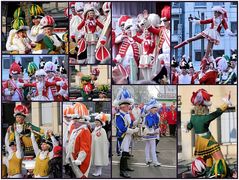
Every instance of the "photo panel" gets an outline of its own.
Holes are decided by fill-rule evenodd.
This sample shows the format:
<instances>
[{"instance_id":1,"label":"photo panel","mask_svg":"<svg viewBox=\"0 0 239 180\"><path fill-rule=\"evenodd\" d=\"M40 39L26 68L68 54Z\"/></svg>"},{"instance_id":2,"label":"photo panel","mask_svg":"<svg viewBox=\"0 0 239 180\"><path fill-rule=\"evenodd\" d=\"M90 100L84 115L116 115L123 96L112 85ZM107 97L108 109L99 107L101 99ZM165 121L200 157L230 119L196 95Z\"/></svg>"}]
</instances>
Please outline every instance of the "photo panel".
<instances>
[{"instance_id":1,"label":"photo panel","mask_svg":"<svg viewBox=\"0 0 239 180\"><path fill-rule=\"evenodd\" d=\"M72 66L71 64L69 71L70 71L70 77L69 81L70 85L69 89L70 97L70 101L110 101L111 99L111 66L109 65L76 65Z\"/></svg>"},{"instance_id":2,"label":"photo panel","mask_svg":"<svg viewBox=\"0 0 239 180\"><path fill-rule=\"evenodd\" d=\"M3 102L12 101L65 101L69 99L68 90L68 56L66 55L2 55L2 92L1 96Z\"/></svg>"},{"instance_id":3,"label":"photo panel","mask_svg":"<svg viewBox=\"0 0 239 180\"><path fill-rule=\"evenodd\" d=\"M237 2L219 1L221 2L172 2L172 18L171 55L172 59L171 64L171 80L172 84L199 84L204 85L227 84L237 84L237 76L238 30L238 17L237 19L238 6Z\"/></svg>"},{"instance_id":4,"label":"photo panel","mask_svg":"<svg viewBox=\"0 0 239 180\"><path fill-rule=\"evenodd\" d=\"M61 113L63 104L55 102L27 102L25 103L11 102L9 103L3 103L1 108L2 112L2 126L1 124L2 132L1 136L2 146L2 178L62 178L62 118Z\"/></svg>"},{"instance_id":5,"label":"photo panel","mask_svg":"<svg viewBox=\"0 0 239 180\"><path fill-rule=\"evenodd\" d=\"M114 85L112 88L112 141L112 178L176 178L177 156L177 143L176 139L177 135L177 129L176 92L176 86L168 85L146 85L142 86L138 85L130 85L124 86Z\"/></svg>"},{"instance_id":6,"label":"photo panel","mask_svg":"<svg viewBox=\"0 0 239 180\"><path fill-rule=\"evenodd\" d=\"M25 1L17 2L11 1L13 2L2 2L2 54L68 54L68 26L69 20L66 11L68 4L67 2L37 2Z\"/></svg>"},{"instance_id":7,"label":"photo panel","mask_svg":"<svg viewBox=\"0 0 239 180\"><path fill-rule=\"evenodd\" d=\"M111 178L111 161L112 157L111 144L111 129L112 125L111 120L111 102L64 102L63 105L63 155L64 163L63 177L68 179L73 178Z\"/></svg>"},{"instance_id":8,"label":"photo panel","mask_svg":"<svg viewBox=\"0 0 239 180\"><path fill-rule=\"evenodd\" d=\"M237 145L238 138L237 133L238 122L237 111L237 86L230 85L186 86L179 85L178 88L178 178L237 178L238 157L237 154L238 150Z\"/></svg>"},{"instance_id":9,"label":"photo panel","mask_svg":"<svg viewBox=\"0 0 239 180\"><path fill-rule=\"evenodd\" d=\"M70 58L70 64L111 64L111 2L92 2L90 1L84 2L69 2L70 19L69 23L70 35L70 48L69 52Z\"/></svg>"},{"instance_id":10,"label":"photo panel","mask_svg":"<svg viewBox=\"0 0 239 180\"><path fill-rule=\"evenodd\" d=\"M112 72L113 84L170 84L170 36L171 6L171 2L114 2L112 5L112 59L113 57Z\"/></svg>"}]
</instances>

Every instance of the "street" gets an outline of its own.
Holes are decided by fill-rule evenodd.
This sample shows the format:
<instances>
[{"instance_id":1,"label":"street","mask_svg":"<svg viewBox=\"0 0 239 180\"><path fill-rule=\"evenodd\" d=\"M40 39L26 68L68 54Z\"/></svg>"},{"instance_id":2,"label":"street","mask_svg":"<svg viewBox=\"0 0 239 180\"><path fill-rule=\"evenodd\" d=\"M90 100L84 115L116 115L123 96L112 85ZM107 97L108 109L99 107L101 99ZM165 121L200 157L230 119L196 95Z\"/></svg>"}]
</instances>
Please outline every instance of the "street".
<instances>
[{"instance_id":1,"label":"street","mask_svg":"<svg viewBox=\"0 0 239 180\"><path fill-rule=\"evenodd\" d=\"M130 174L132 178L176 178L176 138L174 137L161 137L160 141L157 148L157 151L159 151L158 158L159 162L163 164L159 167L155 167L152 165L149 166L145 164L145 142L140 140L135 142L132 154L134 155L128 161L130 167L134 169L135 171L128 173ZM113 137L112 140L113 150L112 148L113 153L112 162L112 177L115 178L121 178L119 175L119 168L120 156L117 156L116 151L116 137Z\"/></svg>"}]
</instances>

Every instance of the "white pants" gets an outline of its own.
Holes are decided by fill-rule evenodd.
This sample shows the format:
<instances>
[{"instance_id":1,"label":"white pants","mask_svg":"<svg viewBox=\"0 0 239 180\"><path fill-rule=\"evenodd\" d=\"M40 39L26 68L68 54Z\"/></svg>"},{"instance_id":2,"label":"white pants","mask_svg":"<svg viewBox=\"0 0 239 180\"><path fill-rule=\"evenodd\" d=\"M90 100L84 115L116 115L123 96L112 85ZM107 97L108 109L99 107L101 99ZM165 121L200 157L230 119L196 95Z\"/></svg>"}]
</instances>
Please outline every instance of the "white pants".
<instances>
[{"instance_id":1,"label":"white pants","mask_svg":"<svg viewBox=\"0 0 239 180\"><path fill-rule=\"evenodd\" d=\"M122 142L121 146L121 150L124 152L129 152L130 142L131 144L132 135L130 134L126 134Z\"/></svg>"},{"instance_id":2,"label":"white pants","mask_svg":"<svg viewBox=\"0 0 239 180\"><path fill-rule=\"evenodd\" d=\"M141 69L144 80L146 80L150 81L151 79L151 70L153 69L149 68L143 68Z\"/></svg>"},{"instance_id":3,"label":"white pants","mask_svg":"<svg viewBox=\"0 0 239 180\"><path fill-rule=\"evenodd\" d=\"M146 142L145 150L146 162L150 161L151 160L150 155L151 152L151 156L154 163L157 162L158 162L156 154L156 144L155 139L151 139L153 140L148 140L144 141Z\"/></svg>"},{"instance_id":4,"label":"white pants","mask_svg":"<svg viewBox=\"0 0 239 180\"><path fill-rule=\"evenodd\" d=\"M95 166L95 174L100 175L102 174L102 166Z\"/></svg>"},{"instance_id":5,"label":"white pants","mask_svg":"<svg viewBox=\"0 0 239 180\"><path fill-rule=\"evenodd\" d=\"M95 64L96 62L95 54L96 46L97 45L92 44L94 45L88 45L87 48L87 63L90 64Z\"/></svg>"},{"instance_id":6,"label":"white pants","mask_svg":"<svg viewBox=\"0 0 239 180\"><path fill-rule=\"evenodd\" d=\"M9 176L7 177L9 178L23 178L22 174L15 174L17 175Z\"/></svg>"}]
</instances>

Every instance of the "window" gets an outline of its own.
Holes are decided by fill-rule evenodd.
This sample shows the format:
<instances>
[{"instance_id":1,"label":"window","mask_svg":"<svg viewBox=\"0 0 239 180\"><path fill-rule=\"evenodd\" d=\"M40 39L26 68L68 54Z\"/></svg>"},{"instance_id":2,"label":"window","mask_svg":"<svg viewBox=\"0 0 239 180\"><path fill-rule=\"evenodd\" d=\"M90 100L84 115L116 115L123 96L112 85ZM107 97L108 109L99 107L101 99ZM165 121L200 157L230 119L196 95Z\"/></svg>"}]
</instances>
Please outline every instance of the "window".
<instances>
[{"instance_id":1,"label":"window","mask_svg":"<svg viewBox=\"0 0 239 180\"><path fill-rule=\"evenodd\" d=\"M173 20L173 34L176 35L178 34L180 26L179 21L180 20Z\"/></svg>"},{"instance_id":2,"label":"window","mask_svg":"<svg viewBox=\"0 0 239 180\"><path fill-rule=\"evenodd\" d=\"M224 2L213 2L213 6L224 6Z\"/></svg>"},{"instance_id":3,"label":"window","mask_svg":"<svg viewBox=\"0 0 239 180\"><path fill-rule=\"evenodd\" d=\"M231 2L232 7L233 6L237 6L237 2L235 1L233 2Z\"/></svg>"},{"instance_id":4,"label":"window","mask_svg":"<svg viewBox=\"0 0 239 180\"><path fill-rule=\"evenodd\" d=\"M195 7L205 7L206 6L206 2L195 2Z\"/></svg>"},{"instance_id":5,"label":"window","mask_svg":"<svg viewBox=\"0 0 239 180\"><path fill-rule=\"evenodd\" d=\"M238 29L237 28L237 22L231 22L231 28L230 28L233 33L237 34Z\"/></svg>"},{"instance_id":6,"label":"window","mask_svg":"<svg viewBox=\"0 0 239 180\"><path fill-rule=\"evenodd\" d=\"M221 132L219 132L221 136L219 141L222 143L236 143L237 141L237 115L235 111L235 109L234 109L226 112L221 115L220 123L221 125L221 129L220 127Z\"/></svg>"},{"instance_id":7,"label":"window","mask_svg":"<svg viewBox=\"0 0 239 180\"><path fill-rule=\"evenodd\" d=\"M213 57L220 57L224 55L224 50L214 50L213 53Z\"/></svg>"},{"instance_id":8,"label":"window","mask_svg":"<svg viewBox=\"0 0 239 180\"><path fill-rule=\"evenodd\" d=\"M180 7L180 3L178 2L172 2L172 6L173 8Z\"/></svg>"},{"instance_id":9,"label":"window","mask_svg":"<svg viewBox=\"0 0 239 180\"><path fill-rule=\"evenodd\" d=\"M202 57L201 56L201 51L197 50L199 51L195 51L195 61L201 61Z\"/></svg>"},{"instance_id":10,"label":"window","mask_svg":"<svg viewBox=\"0 0 239 180\"><path fill-rule=\"evenodd\" d=\"M53 121L52 112L51 114L52 108L52 103L41 103L41 120L42 118L41 123L41 125L46 126L51 126Z\"/></svg>"},{"instance_id":11,"label":"window","mask_svg":"<svg viewBox=\"0 0 239 180\"><path fill-rule=\"evenodd\" d=\"M32 62L33 62L33 57L22 57L21 59L21 63L23 67L23 69L27 69L29 63Z\"/></svg>"},{"instance_id":12,"label":"window","mask_svg":"<svg viewBox=\"0 0 239 180\"><path fill-rule=\"evenodd\" d=\"M10 69L10 65L15 61L15 58L12 56L5 56L1 57L3 58L3 69Z\"/></svg>"}]
</instances>

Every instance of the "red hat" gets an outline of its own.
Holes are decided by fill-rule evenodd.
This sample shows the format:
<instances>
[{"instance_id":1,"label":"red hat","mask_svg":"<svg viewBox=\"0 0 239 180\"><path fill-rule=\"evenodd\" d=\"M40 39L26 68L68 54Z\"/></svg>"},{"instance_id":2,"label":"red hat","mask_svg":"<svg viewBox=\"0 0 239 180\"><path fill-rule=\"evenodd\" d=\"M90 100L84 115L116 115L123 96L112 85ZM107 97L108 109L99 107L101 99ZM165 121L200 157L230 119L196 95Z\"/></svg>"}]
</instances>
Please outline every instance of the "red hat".
<instances>
[{"instance_id":1,"label":"red hat","mask_svg":"<svg viewBox=\"0 0 239 180\"><path fill-rule=\"evenodd\" d=\"M14 109L14 118L16 115L20 115L27 116L29 113L28 108L26 106L19 104L21 105L17 105Z\"/></svg>"},{"instance_id":2,"label":"red hat","mask_svg":"<svg viewBox=\"0 0 239 180\"><path fill-rule=\"evenodd\" d=\"M126 15L122 15L118 20L118 25L120 28L123 24L124 23L129 19L132 17Z\"/></svg>"},{"instance_id":3,"label":"red hat","mask_svg":"<svg viewBox=\"0 0 239 180\"><path fill-rule=\"evenodd\" d=\"M19 64L15 62L13 62L10 67L10 75L15 74L20 74L21 72L21 68Z\"/></svg>"},{"instance_id":4,"label":"red hat","mask_svg":"<svg viewBox=\"0 0 239 180\"><path fill-rule=\"evenodd\" d=\"M62 150L62 147L60 146L55 146L53 149L53 153L56 154L61 154Z\"/></svg>"},{"instance_id":5,"label":"red hat","mask_svg":"<svg viewBox=\"0 0 239 180\"><path fill-rule=\"evenodd\" d=\"M169 6L164 6L164 7L161 12L161 18L163 18L165 20L169 21L171 17L171 7Z\"/></svg>"},{"instance_id":6,"label":"red hat","mask_svg":"<svg viewBox=\"0 0 239 180\"><path fill-rule=\"evenodd\" d=\"M69 7L71 8L75 7L75 3L77 2L69 2Z\"/></svg>"},{"instance_id":7,"label":"red hat","mask_svg":"<svg viewBox=\"0 0 239 180\"><path fill-rule=\"evenodd\" d=\"M199 89L198 91L194 92L193 93L192 98L191 96L191 101L193 105L202 105L209 106L211 105L210 98L214 95L209 94L205 89Z\"/></svg>"},{"instance_id":8,"label":"red hat","mask_svg":"<svg viewBox=\"0 0 239 180\"><path fill-rule=\"evenodd\" d=\"M91 72L92 75L99 76L100 72L101 71L97 68L94 68Z\"/></svg>"}]
</instances>

